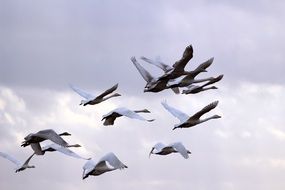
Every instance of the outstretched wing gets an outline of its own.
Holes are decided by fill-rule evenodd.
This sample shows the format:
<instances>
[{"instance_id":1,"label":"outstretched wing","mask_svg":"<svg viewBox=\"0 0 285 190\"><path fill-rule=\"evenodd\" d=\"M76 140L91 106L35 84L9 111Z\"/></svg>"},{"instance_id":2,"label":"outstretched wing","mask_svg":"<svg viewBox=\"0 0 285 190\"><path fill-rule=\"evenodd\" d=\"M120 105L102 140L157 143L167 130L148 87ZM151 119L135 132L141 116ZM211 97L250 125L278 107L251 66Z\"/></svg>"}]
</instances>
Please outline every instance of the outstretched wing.
<instances>
[{"instance_id":1,"label":"outstretched wing","mask_svg":"<svg viewBox=\"0 0 285 190\"><path fill-rule=\"evenodd\" d=\"M28 164L31 159L35 154L34 152L32 155L28 157L28 158L24 163L24 165L28 165Z\"/></svg>"},{"instance_id":2,"label":"outstretched wing","mask_svg":"<svg viewBox=\"0 0 285 190\"><path fill-rule=\"evenodd\" d=\"M118 87L118 83L116 84L112 87L109 89L108 89L104 92L95 98L102 98L107 95L111 93L117 89Z\"/></svg>"},{"instance_id":3,"label":"outstretched wing","mask_svg":"<svg viewBox=\"0 0 285 190\"><path fill-rule=\"evenodd\" d=\"M156 66L161 69L165 72L166 72L172 69L172 67L166 64L165 64L162 62L158 60L152 60L147 58L143 56L142 55L141 59L148 63Z\"/></svg>"},{"instance_id":4,"label":"outstretched wing","mask_svg":"<svg viewBox=\"0 0 285 190\"><path fill-rule=\"evenodd\" d=\"M68 156L69 156L80 159L89 160L86 158L84 158L74 152L69 149L53 143L54 144L50 144L44 147L43 146L43 150L45 150L51 148L55 150Z\"/></svg>"},{"instance_id":5,"label":"outstretched wing","mask_svg":"<svg viewBox=\"0 0 285 190\"><path fill-rule=\"evenodd\" d=\"M95 96L79 88L75 86L70 84L70 86L74 91L87 100L90 100L95 98Z\"/></svg>"},{"instance_id":6,"label":"outstretched wing","mask_svg":"<svg viewBox=\"0 0 285 190\"><path fill-rule=\"evenodd\" d=\"M189 156L187 152L189 152L187 150L182 143L178 142L174 143L173 143L170 145L168 146L171 146L178 152L186 159L190 157Z\"/></svg>"},{"instance_id":7,"label":"outstretched wing","mask_svg":"<svg viewBox=\"0 0 285 190\"><path fill-rule=\"evenodd\" d=\"M68 144L65 140L58 135L55 131L51 129L46 129L48 130L43 130L38 132L35 134L33 135L35 136L42 137L40 138L48 139L52 141L57 144L61 145L62 146L67 146Z\"/></svg>"},{"instance_id":8,"label":"outstretched wing","mask_svg":"<svg viewBox=\"0 0 285 190\"><path fill-rule=\"evenodd\" d=\"M189 120L193 120L192 119L196 120L198 119L204 114L215 108L218 104L219 101L215 101L206 106L201 110L189 118Z\"/></svg>"},{"instance_id":9,"label":"outstretched wing","mask_svg":"<svg viewBox=\"0 0 285 190\"><path fill-rule=\"evenodd\" d=\"M161 102L161 103L166 110L168 111L174 116L179 119L181 123L186 121L189 117L188 115L175 108L168 105L166 101L165 101Z\"/></svg>"},{"instance_id":10,"label":"outstretched wing","mask_svg":"<svg viewBox=\"0 0 285 190\"><path fill-rule=\"evenodd\" d=\"M193 56L193 49L192 45L188 45L190 46L187 46L185 50L181 59L175 62L175 64L173 64L173 66L174 70L179 71L184 70L184 69L186 65Z\"/></svg>"},{"instance_id":11,"label":"outstretched wing","mask_svg":"<svg viewBox=\"0 0 285 190\"><path fill-rule=\"evenodd\" d=\"M144 118L135 112L126 108L122 107L120 108L118 108L113 111L118 113L119 113L119 114L130 118L135 119L146 121L148 120Z\"/></svg>"},{"instance_id":12,"label":"outstretched wing","mask_svg":"<svg viewBox=\"0 0 285 190\"><path fill-rule=\"evenodd\" d=\"M131 57L131 60L141 75L147 83L153 80L154 78L151 74L140 65L137 61L135 57Z\"/></svg>"},{"instance_id":13,"label":"outstretched wing","mask_svg":"<svg viewBox=\"0 0 285 190\"><path fill-rule=\"evenodd\" d=\"M21 162L12 156L2 152L0 152L0 156L4 158L9 160L18 166L21 166L23 164Z\"/></svg>"},{"instance_id":14,"label":"outstretched wing","mask_svg":"<svg viewBox=\"0 0 285 190\"><path fill-rule=\"evenodd\" d=\"M128 167L122 163L116 156L114 153L111 152L107 154L101 158L98 162L99 165L102 162L108 162L108 164L109 164L113 167L115 168L113 169L123 169Z\"/></svg>"}]
</instances>

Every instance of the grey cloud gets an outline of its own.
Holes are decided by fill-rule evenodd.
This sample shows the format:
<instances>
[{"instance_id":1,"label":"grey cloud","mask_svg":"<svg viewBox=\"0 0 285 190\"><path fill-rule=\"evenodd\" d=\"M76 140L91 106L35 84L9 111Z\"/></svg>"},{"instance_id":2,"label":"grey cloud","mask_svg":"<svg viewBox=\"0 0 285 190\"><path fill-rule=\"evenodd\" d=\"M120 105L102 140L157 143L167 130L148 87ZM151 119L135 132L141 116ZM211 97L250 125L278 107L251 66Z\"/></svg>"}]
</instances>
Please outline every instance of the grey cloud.
<instances>
[{"instance_id":1,"label":"grey cloud","mask_svg":"<svg viewBox=\"0 0 285 190\"><path fill-rule=\"evenodd\" d=\"M90 88L94 86L104 88L107 82L113 83L118 81L130 92L141 79L129 59L132 55L153 57L160 55L165 62L171 64L180 57L185 47L192 43L194 48L194 57L187 68L193 68L190 64L198 64L211 57L215 57L215 62L208 74L217 73L225 73L228 81L247 80L261 82L281 83L284 79L282 74L284 57L282 52L284 35L282 24L284 17L274 10L269 9L270 14L261 14L260 10L246 11L235 3L228 5L222 2L215 4L199 3L189 4L184 1L180 1L175 4L168 2L144 3L124 1L112 4L88 1L80 3L73 1L67 1L57 2L53 1L38 3L28 1L18 2L22 6L18 6L13 2L2 2L4 8L0 21L2 30L1 31L1 83L20 86L38 86L61 89L66 88L67 83L83 84ZM150 71L156 73L155 68L150 68ZM267 73L275 73L273 76Z\"/></svg>"}]
</instances>

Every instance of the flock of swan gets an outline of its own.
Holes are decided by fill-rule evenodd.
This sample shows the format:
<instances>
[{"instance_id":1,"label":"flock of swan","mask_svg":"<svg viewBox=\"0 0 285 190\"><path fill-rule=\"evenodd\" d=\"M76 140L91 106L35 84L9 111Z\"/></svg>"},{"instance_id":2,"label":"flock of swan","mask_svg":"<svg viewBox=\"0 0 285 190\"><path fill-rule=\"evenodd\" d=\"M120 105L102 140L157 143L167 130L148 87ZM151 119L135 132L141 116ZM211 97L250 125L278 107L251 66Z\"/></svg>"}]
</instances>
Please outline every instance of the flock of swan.
<instances>
[{"instance_id":1,"label":"flock of swan","mask_svg":"<svg viewBox=\"0 0 285 190\"><path fill-rule=\"evenodd\" d=\"M211 65L214 59L212 58L199 65L197 68L191 71L186 71L184 68L193 56L193 49L191 45L186 47L186 48L181 59L177 61L171 66L157 60L152 60L145 57L140 58L145 62L151 64L163 70L164 73L158 77L154 77L143 67L140 64L135 57L130 58L132 62L146 82L144 89L144 92L159 92L163 90L170 89L176 94L180 94L180 88L184 88L181 94L194 94L211 89L218 89L214 86L208 86L219 81L223 78L223 75L201 79L196 79L199 73L203 72L207 72L207 68ZM84 179L91 175L96 176L114 170L127 168L127 166L121 162L115 154L111 152L105 155L96 162L91 158L85 158L70 150L71 147L82 147L78 144L70 144L63 139L63 136L67 136L72 135L69 132L57 133L52 129L44 129L26 136L21 146L24 147L30 146L33 150L33 154L29 156L25 162L21 162L12 156L4 152L0 152L0 156L9 160L16 165L15 172L23 171L28 168L35 168L35 166L29 164L34 155L40 156L45 154L45 152L52 152L56 151L75 158L87 160L83 167L82 179ZM173 129L174 130L178 128L189 128L212 119L217 119L222 117L217 115L202 119L201 118L205 113L209 112L218 105L218 101L215 101L209 104L194 114L190 116L171 106L165 101L161 102L161 104L170 114L179 119L180 123L176 124ZM150 113L150 111L146 109L138 110L133 110L123 107L119 107L102 116L102 122L104 119L103 125L114 125L115 120L120 117L124 116L132 119L136 119L148 122L154 121L154 119L146 119L138 113ZM122 96L118 93L113 93L118 87L118 83L99 95L95 96L73 85L69 85L74 91L84 98L80 104L84 106L89 105L93 105L101 103L113 97ZM186 149L181 142L175 142L165 145L159 142L153 146L149 154L149 158L151 154L162 155L167 155L173 153L180 153L185 159L189 158L190 151ZM47 139L53 143L44 146L40 144ZM205 82L203 85L198 86L196 83L200 83Z\"/></svg>"}]
</instances>

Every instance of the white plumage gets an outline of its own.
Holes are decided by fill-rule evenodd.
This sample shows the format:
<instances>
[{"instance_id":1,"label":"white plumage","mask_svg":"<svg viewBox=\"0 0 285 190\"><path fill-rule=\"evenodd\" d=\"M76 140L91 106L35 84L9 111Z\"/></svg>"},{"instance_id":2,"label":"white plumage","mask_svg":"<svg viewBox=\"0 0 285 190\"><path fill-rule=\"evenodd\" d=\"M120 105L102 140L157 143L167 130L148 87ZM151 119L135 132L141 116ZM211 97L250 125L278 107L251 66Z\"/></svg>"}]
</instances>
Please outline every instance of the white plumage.
<instances>
[{"instance_id":1,"label":"white plumage","mask_svg":"<svg viewBox=\"0 0 285 190\"><path fill-rule=\"evenodd\" d=\"M100 175L106 172L112 171L118 169L123 169L128 167L122 163L117 157L114 153L110 152L104 156L97 162L95 162L92 160L87 161L83 167L83 174L82 178L84 179L88 177L89 175L93 175L95 176Z\"/></svg>"},{"instance_id":2,"label":"white plumage","mask_svg":"<svg viewBox=\"0 0 285 190\"><path fill-rule=\"evenodd\" d=\"M117 108L104 115L103 116L102 120L106 119L105 120L104 125L113 125L116 118L118 117L125 116L132 119L137 119L139 120L151 122L155 120L154 119L148 120L138 114L139 112L150 113L147 109L135 111L133 111L127 108L123 107L118 107L120 108Z\"/></svg>"},{"instance_id":3,"label":"white plumage","mask_svg":"<svg viewBox=\"0 0 285 190\"><path fill-rule=\"evenodd\" d=\"M186 159L190 158L188 154L191 154L191 152L185 148L183 144L180 142L175 142L168 145L164 145L164 144L159 142L153 146L151 152L150 150L149 157L152 154L163 155L167 155L173 153L179 153Z\"/></svg>"}]
</instances>

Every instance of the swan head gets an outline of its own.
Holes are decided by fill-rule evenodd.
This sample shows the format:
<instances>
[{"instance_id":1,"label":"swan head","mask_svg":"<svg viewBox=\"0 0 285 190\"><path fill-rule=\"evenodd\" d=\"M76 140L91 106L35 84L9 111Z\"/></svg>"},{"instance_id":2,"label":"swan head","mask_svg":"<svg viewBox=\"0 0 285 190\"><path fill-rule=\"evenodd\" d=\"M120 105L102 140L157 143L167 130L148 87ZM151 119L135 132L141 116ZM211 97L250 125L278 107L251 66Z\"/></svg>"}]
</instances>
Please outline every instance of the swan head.
<instances>
[{"instance_id":1,"label":"swan head","mask_svg":"<svg viewBox=\"0 0 285 190\"><path fill-rule=\"evenodd\" d=\"M144 109L139 112L147 113L149 113L151 112L147 109Z\"/></svg>"},{"instance_id":2,"label":"swan head","mask_svg":"<svg viewBox=\"0 0 285 190\"><path fill-rule=\"evenodd\" d=\"M71 136L71 134L67 132L62 132L64 133L59 134L59 136Z\"/></svg>"},{"instance_id":3,"label":"swan head","mask_svg":"<svg viewBox=\"0 0 285 190\"><path fill-rule=\"evenodd\" d=\"M213 115L212 118L215 119L221 118L221 116L217 115Z\"/></svg>"},{"instance_id":4,"label":"swan head","mask_svg":"<svg viewBox=\"0 0 285 190\"><path fill-rule=\"evenodd\" d=\"M174 130L178 128L182 128L181 124L177 124L173 126L175 127L171 130Z\"/></svg>"},{"instance_id":5,"label":"swan head","mask_svg":"<svg viewBox=\"0 0 285 190\"><path fill-rule=\"evenodd\" d=\"M121 94L117 93L116 93L112 95L114 97L121 96Z\"/></svg>"},{"instance_id":6,"label":"swan head","mask_svg":"<svg viewBox=\"0 0 285 190\"><path fill-rule=\"evenodd\" d=\"M75 145L69 145L69 147L76 147L77 148L82 146L78 144L73 144Z\"/></svg>"},{"instance_id":7,"label":"swan head","mask_svg":"<svg viewBox=\"0 0 285 190\"><path fill-rule=\"evenodd\" d=\"M215 86L211 86L213 87L209 87L212 89L219 89Z\"/></svg>"},{"instance_id":8,"label":"swan head","mask_svg":"<svg viewBox=\"0 0 285 190\"><path fill-rule=\"evenodd\" d=\"M87 102L85 100L81 100L80 104L78 105L83 105Z\"/></svg>"}]
</instances>

